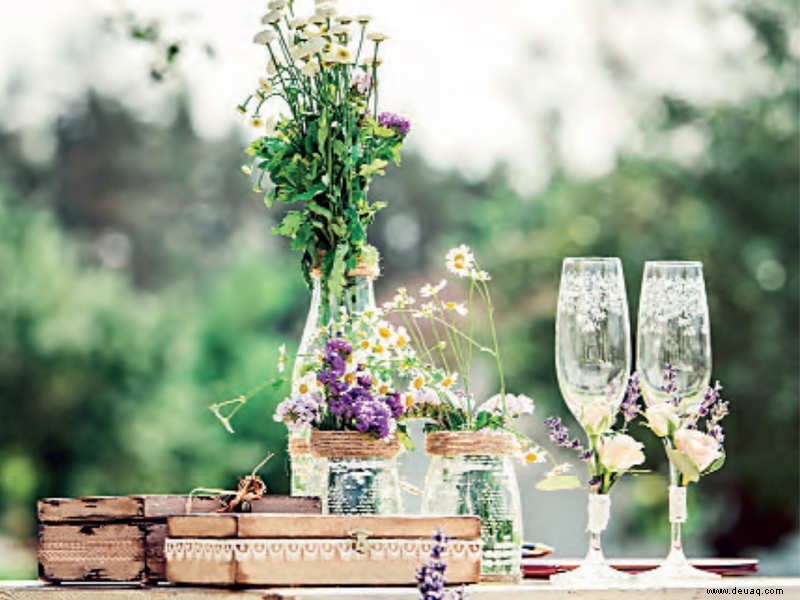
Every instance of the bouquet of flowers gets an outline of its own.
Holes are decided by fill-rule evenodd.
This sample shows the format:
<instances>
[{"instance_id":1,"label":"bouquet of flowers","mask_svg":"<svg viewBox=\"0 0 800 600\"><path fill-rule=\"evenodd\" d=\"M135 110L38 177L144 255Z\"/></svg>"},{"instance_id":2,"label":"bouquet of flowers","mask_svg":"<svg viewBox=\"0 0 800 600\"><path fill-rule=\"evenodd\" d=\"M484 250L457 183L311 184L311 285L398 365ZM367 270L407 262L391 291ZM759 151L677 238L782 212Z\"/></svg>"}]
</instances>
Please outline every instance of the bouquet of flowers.
<instances>
[{"instance_id":1,"label":"bouquet of flowers","mask_svg":"<svg viewBox=\"0 0 800 600\"><path fill-rule=\"evenodd\" d=\"M249 114L252 125L263 132L246 150L251 160L241 168L255 180L255 192L266 192L264 199L269 208L276 200L296 205L272 231L292 239L292 248L303 252L302 265L307 278L312 268L319 268L326 284L325 292L337 293L344 284L347 270L355 267L365 246L367 227L383 204L369 202L367 194L371 177L382 174L389 162L399 163L399 150L410 128L409 121L393 113L378 112L380 47L389 38L383 33L366 31L371 17L338 15L334 1L316 2L315 12L306 18L295 14L293 0L272 0L261 22L266 28L256 34L253 41L266 49L266 71L251 94L237 107L242 114Z\"/></svg>"},{"instance_id":2,"label":"bouquet of flowers","mask_svg":"<svg viewBox=\"0 0 800 600\"><path fill-rule=\"evenodd\" d=\"M642 413L650 430L663 440L669 461L680 474L680 480L677 485L684 486L691 482L697 482L701 476L709 474L721 468L725 462L724 433L720 423L728 413L728 403L720 397L721 387L718 380L713 387L708 387L699 403L690 401L677 395L675 382L677 371L673 366L668 364L665 368L662 391L671 396L669 401L648 406Z\"/></svg>"},{"instance_id":3,"label":"bouquet of flowers","mask_svg":"<svg viewBox=\"0 0 800 600\"><path fill-rule=\"evenodd\" d=\"M435 284L425 284L420 290L421 304L404 288L400 288L392 300L384 305L385 314L402 320L419 357L408 394L405 399L408 417L425 419L425 432L451 431L506 430L524 438L512 428L513 419L534 412L534 401L526 396L507 393L497 333L494 321L494 307L489 286L490 274L479 266L477 259L469 247L461 245L448 251L445 261L448 271L469 284L465 301L446 300L441 294L448 284L447 278ZM496 365L500 391L482 403L476 403L471 384L471 371L477 353L489 355ZM487 345L477 339L478 304L484 305L490 341ZM543 458L543 452L539 448L535 453L537 460Z\"/></svg>"},{"instance_id":4,"label":"bouquet of flowers","mask_svg":"<svg viewBox=\"0 0 800 600\"><path fill-rule=\"evenodd\" d=\"M380 310L368 310L356 315L343 314L336 322L318 332L318 342L312 346L321 348L311 356L305 357L300 377L293 385L292 394L279 404L274 415L275 421L284 422L291 429L313 428L330 431L357 431L383 440L397 434L402 443L410 444L401 419L405 413L403 398L405 394L404 381L408 381L418 361L405 328L397 327L385 320Z\"/></svg>"},{"instance_id":5,"label":"bouquet of flowers","mask_svg":"<svg viewBox=\"0 0 800 600\"><path fill-rule=\"evenodd\" d=\"M617 410L609 397L599 399L583 407L579 420L586 432L589 442L588 449L578 438L570 439L569 431L558 416L544 420L549 429L550 440L557 446L575 451L581 460L586 463L590 473L588 484L590 491L599 494L608 494L614 483L625 473L644 462L643 445L627 433L628 426L639 414L638 403L639 393L638 378L635 373L629 380L625 397ZM567 474L568 469L561 465L549 472L537 487L547 490L566 489L579 486L580 482L574 476Z\"/></svg>"}]
</instances>

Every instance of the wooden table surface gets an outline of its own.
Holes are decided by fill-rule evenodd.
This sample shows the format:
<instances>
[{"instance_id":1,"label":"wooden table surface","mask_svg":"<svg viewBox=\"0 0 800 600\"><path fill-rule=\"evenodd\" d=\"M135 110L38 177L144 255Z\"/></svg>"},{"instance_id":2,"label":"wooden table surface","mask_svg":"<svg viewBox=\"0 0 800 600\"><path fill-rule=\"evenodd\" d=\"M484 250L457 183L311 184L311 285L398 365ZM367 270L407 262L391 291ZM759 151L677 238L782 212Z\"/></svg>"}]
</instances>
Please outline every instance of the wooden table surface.
<instances>
[{"instance_id":1,"label":"wooden table surface","mask_svg":"<svg viewBox=\"0 0 800 600\"><path fill-rule=\"evenodd\" d=\"M0 581L0 600L293 600L321 599L327 600L416 600L420 597L414 588L335 588L230 589L166 586L142 587L107 585L88 586L67 584L55 586L33 581ZM590 590L570 590L557 588L545 581L526 581L520 585L490 584L467 586L469 597L475 600L537 599L552 600L604 600L654 598L659 600L698 599L721 595L737 597L741 595L754 596L773 596L800 600L800 578L733 577L714 582L676 582L673 586L655 589L632 585ZM712 588L720 591L715 595L707 591Z\"/></svg>"}]
</instances>

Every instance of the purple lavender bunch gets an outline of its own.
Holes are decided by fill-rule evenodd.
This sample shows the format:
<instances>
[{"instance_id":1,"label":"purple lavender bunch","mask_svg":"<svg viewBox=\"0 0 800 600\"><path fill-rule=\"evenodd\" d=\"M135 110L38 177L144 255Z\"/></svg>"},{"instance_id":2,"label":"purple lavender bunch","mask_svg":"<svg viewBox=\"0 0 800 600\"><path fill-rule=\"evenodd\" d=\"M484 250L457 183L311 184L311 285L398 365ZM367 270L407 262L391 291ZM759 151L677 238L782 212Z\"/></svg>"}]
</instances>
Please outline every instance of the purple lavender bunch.
<instances>
[{"instance_id":1,"label":"purple lavender bunch","mask_svg":"<svg viewBox=\"0 0 800 600\"><path fill-rule=\"evenodd\" d=\"M410 129L410 122L405 118L397 114L389 112L381 112L378 117L378 123L383 127L394 129L402 137L406 136Z\"/></svg>"},{"instance_id":2,"label":"purple lavender bunch","mask_svg":"<svg viewBox=\"0 0 800 600\"><path fill-rule=\"evenodd\" d=\"M587 461L591 460L593 456L593 450L584 448L579 439L577 438L570 440L569 430L562 422L560 417L550 417L545 419L544 423L549 429L549 437L552 442L558 446L567 449L574 450L578 453L580 460Z\"/></svg>"},{"instance_id":3,"label":"purple lavender bunch","mask_svg":"<svg viewBox=\"0 0 800 600\"><path fill-rule=\"evenodd\" d=\"M636 418L640 411L638 400L641 396L639 374L635 372L629 378L625 397L621 405L621 409L626 424Z\"/></svg>"},{"instance_id":4,"label":"purple lavender bunch","mask_svg":"<svg viewBox=\"0 0 800 600\"><path fill-rule=\"evenodd\" d=\"M421 600L466 600L467 597L463 588L447 591L445 573L447 566L443 556L449 539L444 535L444 531L440 528L432 536L433 544L430 553L430 557L416 572L416 579Z\"/></svg>"}]
</instances>

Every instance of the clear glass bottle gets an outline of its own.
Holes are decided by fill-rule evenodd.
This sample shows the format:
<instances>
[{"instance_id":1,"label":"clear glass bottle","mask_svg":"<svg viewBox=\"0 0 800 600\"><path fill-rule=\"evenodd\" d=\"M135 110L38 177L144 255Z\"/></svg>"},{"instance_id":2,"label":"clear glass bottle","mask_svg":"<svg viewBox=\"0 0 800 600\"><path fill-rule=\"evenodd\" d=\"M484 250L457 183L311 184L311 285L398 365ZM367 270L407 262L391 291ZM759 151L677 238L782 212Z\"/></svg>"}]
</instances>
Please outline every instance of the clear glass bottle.
<instances>
[{"instance_id":1,"label":"clear glass bottle","mask_svg":"<svg viewBox=\"0 0 800 600\"><path fill-rule=\"evenodd\" d=\"M324 510L330 514L359 514L390 515L402 513L398 470L395 458L329 458L328 463L328 479L323 500Z\"/></svg>"},{"instance_id":2,"label":"clear glass bottle","mask_svg":"<svg viewBox=\"0 0 800 600\"><path fill-rule=\"evenodd\" d=\"M311 301L293 369L292 378L292 391L302 375L307 362L313 358L318 332L325 327L344 310L349 315L356 315L375 306L373 281L378 274L377 267L372 267L361 264L348 273L346 284L340 296L329 295L325 302L324 282L319 270L311 270ZM312 456L306 449L309 430L297 430L290 433L291 496L315 496L322 497L327 483L327 459Z\"/></svg>"},{"instance_id":3,"label":"clear glass bottle","mask_svg":"<svg viewBox=\"0 0 800 600\"><path fill-rule=\"evenodd\" d=\"M523 536L519 488L511 457L503 455L469 455L441 456L433 455L427 473L422 508L422 514L475 515L481 517L481 535L483 543L481 574L481 579L489 581L518 581L521 577L521 547Z\"/></svg>"}]
</instances>

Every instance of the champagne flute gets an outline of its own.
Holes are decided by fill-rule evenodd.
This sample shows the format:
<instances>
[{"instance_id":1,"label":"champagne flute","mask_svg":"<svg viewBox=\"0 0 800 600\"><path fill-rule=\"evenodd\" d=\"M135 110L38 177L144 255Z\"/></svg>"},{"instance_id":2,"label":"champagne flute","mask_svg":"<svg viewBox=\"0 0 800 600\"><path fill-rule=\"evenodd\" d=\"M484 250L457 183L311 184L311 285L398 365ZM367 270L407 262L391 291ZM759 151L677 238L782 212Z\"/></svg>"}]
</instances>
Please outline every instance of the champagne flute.
<instances>
[{"instance_id":1,"label":"champagne flute","mask_svg":"<svg viewBox=\"0 0 800 600\"><path fill-rule=\"evenodd\" d=\"M618 258L566 258L563 263L556 322L556 370L561 393L570 410L586 432L594 446L598 434L589 423L598 420L589 418L589 413L596 415L598 407L607 412L609 421L616 415L624 396L631 365L630 325L622 265ZM607 524L610 513L610 495L593 492L589 494L588 511L589 550L579 569L551 577L551 581L573 587L590 587L627 579L629 576L614 569L606 563L601 546L601 534Z\"/></svg>"},{"instance_id":2,"label":"champagne flute","mask_svg":"<svg viewBox=\"0 0 800 600\"><path fill-rule=\"evenodd\" d=\"M643 398L648 408L681 398L677 411L684 414L695 412L711 379L710 326L702 263L689 261L655 261L645 263L640 300L637 334L637 366ZM687 483L670 461L669 511L671 528L671 544L669 554L662 566L638 577L648 581L680 579L714 579L720 576L691 567L682 549L681 528L687 517L686 504ZM671 445L668 437L663 437L665 448L670 451ZM664 377L668 370L668 382Z\"/></svg>"}]
</instances>

